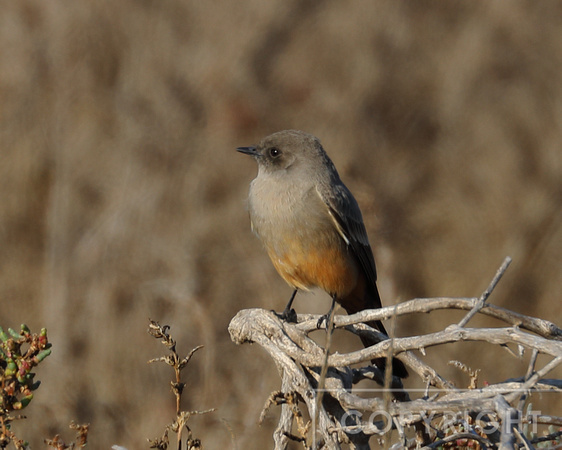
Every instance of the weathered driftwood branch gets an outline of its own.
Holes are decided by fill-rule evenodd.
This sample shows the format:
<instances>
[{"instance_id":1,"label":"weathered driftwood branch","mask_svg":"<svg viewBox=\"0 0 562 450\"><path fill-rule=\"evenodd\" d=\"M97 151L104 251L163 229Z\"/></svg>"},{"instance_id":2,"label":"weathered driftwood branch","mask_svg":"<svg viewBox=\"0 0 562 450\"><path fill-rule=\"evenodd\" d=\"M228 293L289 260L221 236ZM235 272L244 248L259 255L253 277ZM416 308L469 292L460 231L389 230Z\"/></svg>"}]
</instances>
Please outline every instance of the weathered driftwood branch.
<instances>
[{"instance_id":1,"label":"weathered driftwood branch","mask_svg":"<svg viewBox=\"0 0 562 450\"><path fill-rule=\"evenodd\" d=\"M440 298L418 298L407 301L394 306L385 307L375 310L365 310L349 316L336 316L334 320L335 327L339 328L356 323L374 320L385 320L395 316L401 316L416 313L429 313L433 311L446 309L471 310L478 301L478 298L454 298L442 297ZM508 324L537 334L548 339L552 339L562 341L562 329L553 323L546 320L527 316L496 306L487 304L478 313L496 318ZM311 331L316 329L317 315L305 314L299 316L298 328L304 331Z\"/></svg>"},{"instance_id":2,"label":"weathered driftwood branch","mask_svg":"<svg viewBox=\"0 0 562 450\"><path fill-rule=\"evenodd\" d=\"M523 410L529 394L538 389L562 393L562 380L545 379L547 374L562 363L562 330L551 322L526 316L484 303L503 272L499 270L491 285L480 298L449 298L415 299L396 306L361 312L350 316L334 316L334 326L358 334L367 333L381 340L377 345L345 354L333 353L326 358L326 351L308 335L317 329L318 315L299 315L296 323L282 322L274 312L258 309L242 310L232 320L229 327L232 340L238 344L254 342L263 347L274 360L282 379L281 392L274 393L268 401L266 409L273 404L282 404L281 415L274 437L275 449L286 449L289 439L301 441L305 448L341 448L342 443L358 449L368 449L370 435L383 436L392 429L398 430L399 446L422 444L430 448L446 444L452 437L444 435L458 425L463 427L452 435L459 441L472 439L487 448L512 448L519 441L522 447L532 448L534 440L526 438L519 428L521 423L545 424L559 426L562 421L561 417L538 414L532 417ZM532 352L528 370L523 377L477 389L459 390L415 355L413 351L460 341L477 341L502 346L512 344ZM434 311L439 309L455 309L466 310L495 317L510 326L501 328L464 328L454 323L441 331L419 336L389 339L361 322L387 319L391 316ZM369 364L373 358L387 357L389 352L402 361L429 386L439 387L439 395L411 400L401 387L400 380L393 379L389 389L400 402L389 402L380 397L364 398L354 394L353 387L359 380L370 378L384 386L384 374ZM541 368L535 368L538 353L553 358ZM298 403L304 404L311 421L305 422ZM322 403L317 402L319 381L324 384ZM326 377L321 379L320 375L325 362L327 369ZM466 324L472 316L470 312L460 323ZM446 423L445 417L458 417ZM350 368L363 363L364 367Z\"/></svg>"}]
</instances>

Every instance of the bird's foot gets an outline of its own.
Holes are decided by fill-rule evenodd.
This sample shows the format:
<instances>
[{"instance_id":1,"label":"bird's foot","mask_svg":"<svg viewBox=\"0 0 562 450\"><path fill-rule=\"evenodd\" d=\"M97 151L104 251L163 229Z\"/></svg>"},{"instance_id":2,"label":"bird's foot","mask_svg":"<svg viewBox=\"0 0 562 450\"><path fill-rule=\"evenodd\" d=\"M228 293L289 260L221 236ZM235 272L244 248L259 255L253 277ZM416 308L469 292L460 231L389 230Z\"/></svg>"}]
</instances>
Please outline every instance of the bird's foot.
<instances>
[{"instance_id":1,"label":"bird's foot","mask_svg":"<svg viewBox=\"0 0 562 450\"><path fill-rule=\"evenodd\" d=\"M327 314L320 316L320 317L317 322L317 329L321 329L323 328L327 329L329 325L330 313L327 313Z\"/></svg>"},{"instance_id":2,"label":"bird's foot","mask_svg":"<svg viewBox=\"0 0 562 450\"><path fill-rule=\"evenodd\" d=\"M291 308L289 309L285 309L282 313L278 313L272 310L276 316L280 318L280 319L289 323L297 323L297 315L295 310Z\"/></svg>"}]
</instances>

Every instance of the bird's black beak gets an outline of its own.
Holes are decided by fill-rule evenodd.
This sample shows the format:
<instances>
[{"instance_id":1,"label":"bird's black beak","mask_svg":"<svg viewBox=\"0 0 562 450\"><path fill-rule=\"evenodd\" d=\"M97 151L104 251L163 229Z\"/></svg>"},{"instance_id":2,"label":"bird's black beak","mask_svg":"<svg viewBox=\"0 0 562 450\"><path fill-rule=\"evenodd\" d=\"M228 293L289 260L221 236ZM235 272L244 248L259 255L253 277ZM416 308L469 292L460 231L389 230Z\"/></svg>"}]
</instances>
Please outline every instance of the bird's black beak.
<instances>
[{"instance_id":1,"label":"bird's black beak","mask_svg":"<svg viewBox=\"0 0 562 450\"><path fill-rule=\"evenodd\" d=\"M238 147L237 150L239 152L255 157L259 156L259 154L256 147L250 146L252 147Z\"/></svg>"}]
</instances>

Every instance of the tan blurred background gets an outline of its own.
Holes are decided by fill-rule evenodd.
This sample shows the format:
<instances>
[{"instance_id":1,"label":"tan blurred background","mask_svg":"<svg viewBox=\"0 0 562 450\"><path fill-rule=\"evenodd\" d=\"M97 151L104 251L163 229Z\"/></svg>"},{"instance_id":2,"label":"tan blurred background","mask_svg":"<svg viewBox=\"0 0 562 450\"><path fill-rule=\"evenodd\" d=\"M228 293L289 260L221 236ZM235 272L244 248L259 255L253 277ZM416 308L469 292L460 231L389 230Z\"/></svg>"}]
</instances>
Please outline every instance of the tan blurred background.
<instances>
[{"instance_id":1,"label":"tan blurred background","mask_svg":"<svg viewBox=\"0 0 562 450\"><path fill-rule=\"evenodd\" d=\"M54 349L37 374L43 384L23 421L14 426L35 448L58 431L70 438L69 420L91 423L90 448L109 448L113 444L146 449L146 439L158 436L172 417L175 403L169 390L170 368L145 364L164 348L146 333L148 317L170 325L183 353L203 343L187 370L186 409L218 408L215 413L192 419L191 427L207 448L269 448L277 410L261 429L256 423L268 394L281 386L273 363L258 346L234 346L226 326L239 309L253 307L282 309L291 291L275 272L256 238L251 234L245 204L248 186L256 171L255 163L234 148L252 144L273 131L297 127L318 136L362 207L378 266L381 292L386 305L422 296L478 296L507 254L515 260L489 301L516 311L561 322L562 252L562 6L561 2L506 1L382 1L366 2L302 1L219 1L143 0L101 1L19 0L0 2L0 325L16 327L24 321L34 330L47 326ZM524 374L527 364L491 346L462 344L429 351L428 362L463 387L467 378L446 364L452 358L483 370L482 380L493 382ZM437 330L463 315L434 314L399 321L397 333L403 335ZM324 293L297 297L299 312L325 312L330 302ZM477 319L473 324L498 324Z\"/></svg>"}]
</instances>

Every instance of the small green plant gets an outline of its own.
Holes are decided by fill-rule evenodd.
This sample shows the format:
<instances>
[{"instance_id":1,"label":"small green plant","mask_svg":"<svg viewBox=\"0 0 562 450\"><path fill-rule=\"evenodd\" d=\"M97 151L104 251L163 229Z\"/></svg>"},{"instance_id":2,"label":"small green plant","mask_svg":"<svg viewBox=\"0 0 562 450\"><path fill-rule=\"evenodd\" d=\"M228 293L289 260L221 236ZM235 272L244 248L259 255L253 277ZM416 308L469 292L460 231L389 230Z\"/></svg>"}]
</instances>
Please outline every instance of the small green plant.
<instances>
[{"instance_id":1,"label":"small green plant","mask_svg":"<svg viewBox=\"0 0 562 450\"><path fill-rule=\"evenodd\" d=\"M42 362L51 352L46 329L42 329L38 334L32 333L27 326L22 324L19 333L9 328L7 334L0 326L0 448L5 448L12 442L17 450L28 447L28 443L17 437L11 429L11 425L14 420L26 418L24 416L14 413L22 410L29 405L33 398L33 392L40 386L40 381L34 380L35 374L32 370Z\"/></svg>"}]
</instances>

